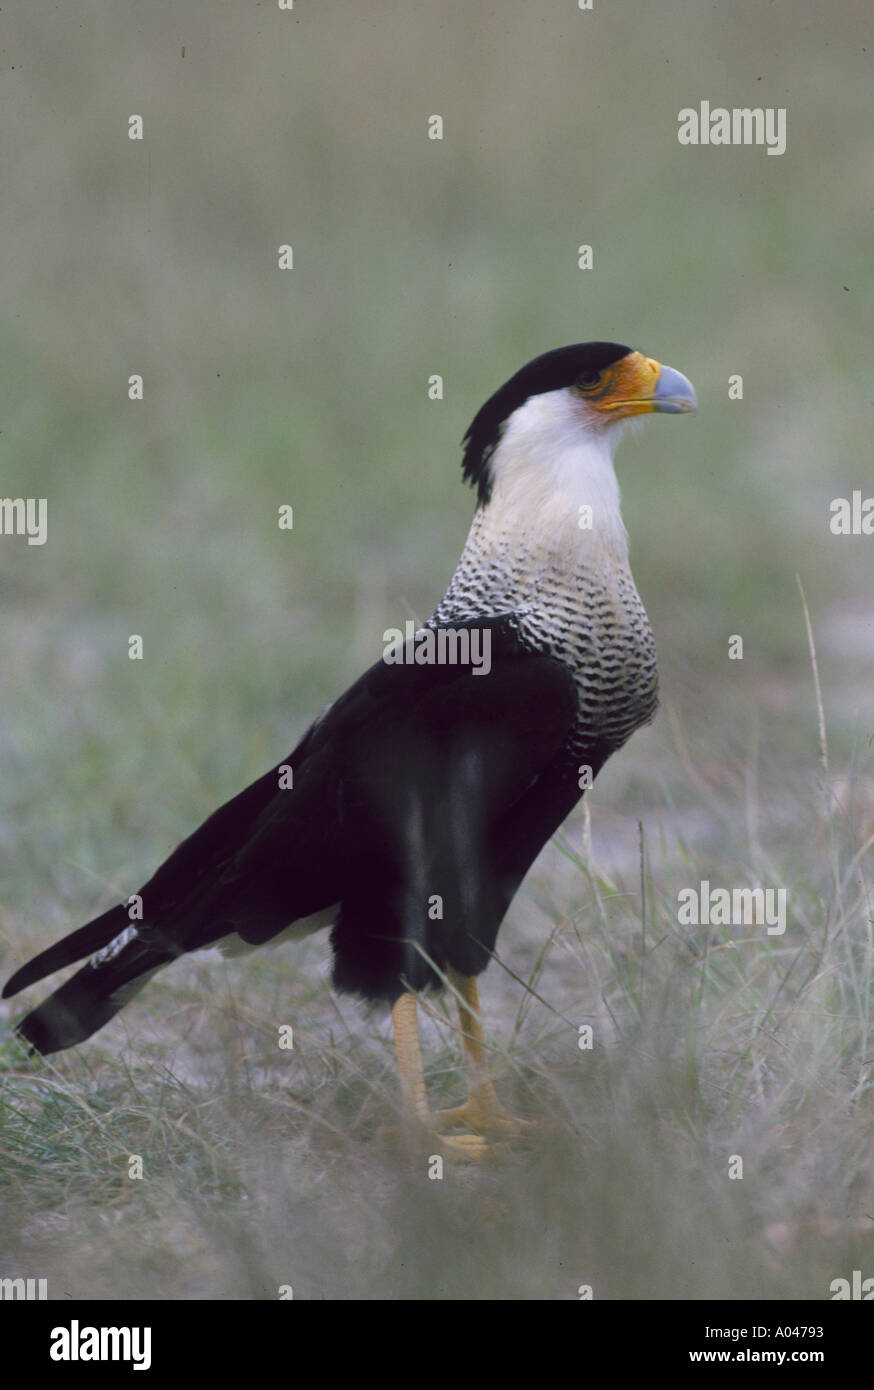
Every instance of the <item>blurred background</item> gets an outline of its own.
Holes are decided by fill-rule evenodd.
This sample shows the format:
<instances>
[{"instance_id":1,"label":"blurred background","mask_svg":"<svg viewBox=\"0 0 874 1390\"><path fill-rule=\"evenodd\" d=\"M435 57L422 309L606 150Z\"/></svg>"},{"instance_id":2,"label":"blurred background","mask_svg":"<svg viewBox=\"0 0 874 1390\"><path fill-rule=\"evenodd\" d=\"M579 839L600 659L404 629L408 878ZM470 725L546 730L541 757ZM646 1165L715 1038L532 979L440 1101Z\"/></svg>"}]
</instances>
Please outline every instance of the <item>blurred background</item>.
<instances>
[{"instance_id":1,"label":"blurred background","mask_svg":"<svg viewBox=\"0 0 874 1390\"><path fill-rule=\"evenodd\" d=\"M848 1260L871 1259L871 1226L870 839L874 832L874 538L831 535L830 500L874 491L871 464L871 13L859 3L598 0L590 13L570 1L309 3L84 3L4 5L0 89L4 182L0 225L0 496L48 499L48 544L0 539L1 951L3 972L132 890L209 811L287 753L317 710L381 653L383 629L431 614L462 547L474 500L461 483L459 441L480 404L527 359L556 345L599 338L629 343L690 376L700 396L696 418L654 420L618 456L634 574L657 637L663 694L661 714L608 767L560 846L548 847L513 907L498 948L549 1007L495 965L482 988L486 1018L521 1104L542 1093L548 1139L508 1171L453 1179L438 1196L376 1145L371 1130L394 1096L387 1023L329 994L326 939L226 967L211 958L178 966L87 1048L42 1069L6 1042L4 1272L77 1274L74 1295L270 1297L284 1280L317 1297L570 1297L586 1281L603 1297L822 1296ZM676 930L676 890L706 877L724 885L788 884L796 914L786 939L689 943ZM677 112L700 103L787 108L787 152L679 145ZM148 1228L151 1256L119 1279L111 1245L93 1238L95 1193L113 1214L119 1244ZM431 1085L457 1086L458 1038L438 1019L429 1032ZM130 1193L118 1157L149 1138L160 1198ZM816 640L830 763L825 776L799 575ZM275 1023L292 1017L301 1034L297 1072L275 1071ZM727 1185L722 1158L746 1143L754 1178ZM486 1243L460 1261L455 1244L489 1215ZM596 1022L596 1054L580 1062L575 1023ZM644 824L649 905L640 906L639 820ZM129 634L143 635L144 661L127 659ZM744 637L744 661L726 659L730 635ZM294 530L277 529L280 505L294 506ZM132 373L144 377L144 401L127 399ZM580 244L592 244L594 269L577 268ZM744 399L728 400L728 376L740 373ZM144 140L128 139L130 115L143 116ZM278 247L288 243L295 268L277 270ZM430 375L443 376L443 400L428 399ZM398 1275L399 1227L411 1245Z\"/></svg>"}]
</instances>

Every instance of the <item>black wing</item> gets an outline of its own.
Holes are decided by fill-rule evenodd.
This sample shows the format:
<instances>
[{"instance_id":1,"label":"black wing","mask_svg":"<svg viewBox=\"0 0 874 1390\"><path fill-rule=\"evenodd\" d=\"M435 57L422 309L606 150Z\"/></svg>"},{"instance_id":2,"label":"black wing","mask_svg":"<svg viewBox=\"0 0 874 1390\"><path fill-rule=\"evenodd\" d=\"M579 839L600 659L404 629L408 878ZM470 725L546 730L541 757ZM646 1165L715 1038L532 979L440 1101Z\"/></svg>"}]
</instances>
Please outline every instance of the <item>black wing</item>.
<instances>
[{"instance_id":1,"label":"black wing","mask_svg":"<svg viewBox=\"0 0 874 1390\"><path fill-rule=\"evenodd\" d=\"M378 662L314 723L291 755L217 811L171 855L141 890L143 918L129 940L110 945L131 923L123 903L34 958L10 979L3 997L82 957L108 946L105 960L83 969L24 1023L61 1002L70 1018L62 1036L78 1041L106 1021L129 997L139 979L180 954L212 944L234 930L252 944L268 940L294 921L340 902L341 910L334 932L336 982L372 997L395 998L405 979L418 987L432 979L429 960L471 972L483 966L509 899L534 855L580 794L561 775L561 751L576 714L576 691L570 672L551 657L530 652L520 644L511 616L463 626L489 633L490 670L478 675L470 665ZM24 1034L46 1051L53 1040L33 1024ZM513 815L523 815L526 797L532 809L527 833L521 833ZM291 766L291 787L280 789L280 767Z\"/></svg>"}]
</instances>

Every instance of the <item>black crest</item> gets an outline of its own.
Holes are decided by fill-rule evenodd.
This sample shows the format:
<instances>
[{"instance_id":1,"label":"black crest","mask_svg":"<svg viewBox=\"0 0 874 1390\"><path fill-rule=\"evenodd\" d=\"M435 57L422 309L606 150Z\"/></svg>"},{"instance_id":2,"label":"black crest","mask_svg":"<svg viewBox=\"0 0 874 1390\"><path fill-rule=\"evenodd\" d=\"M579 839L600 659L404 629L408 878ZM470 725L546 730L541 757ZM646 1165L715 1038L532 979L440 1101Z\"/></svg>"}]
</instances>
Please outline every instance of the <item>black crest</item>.
<instances>
[{"instance_id":1,"label":"black crest","mask_svg":"<svg viewBox=\"0 0 874 1390\"><path fill-rule=\"evenodd\" d=\"M462 441L464 448L463 475L477 490L480 504L488 503L491 491L491 477L488 463L500 439L505 421L530 397L570 386L585 371L599 371L617 361L633 350L629 347L609 342L591 342L554 349L530 361L493 394L478 412Z\"/></svg>"}]
</instances>

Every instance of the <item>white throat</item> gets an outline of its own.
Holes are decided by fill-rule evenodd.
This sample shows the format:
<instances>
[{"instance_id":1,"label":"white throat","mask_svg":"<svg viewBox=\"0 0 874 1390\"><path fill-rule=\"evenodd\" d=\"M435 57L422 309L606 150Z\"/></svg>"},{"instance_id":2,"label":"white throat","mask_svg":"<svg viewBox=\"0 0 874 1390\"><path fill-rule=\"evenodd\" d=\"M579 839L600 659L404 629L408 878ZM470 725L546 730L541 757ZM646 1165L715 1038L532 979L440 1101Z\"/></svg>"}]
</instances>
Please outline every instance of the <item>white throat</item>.
<instances>
[{"instance_id":1,"label":"white throat","mask_svg":"<svg viewBox=\"0 0 874 1390\"><path fill-rule=\"evenodd\" d=\"M620 493L611 457L623 426L588 427L578 405L565 390L534 396L513 414L489 462L492 486L489 501L478 507L452 581L434 615L436 621L449 622L486 613L543 611L573 602L594 582L604 594L629 593L639 605L628 566L628 542L620 511Z\"/></svg>"},{"instance_id":2,"label":"white throat","mask_svg":"<svg viewBox=\"0 0 874 1390\"><path fill-rule=\"evenodd\" d=\"M620 423L598 428L588 427L578 403L566 389L533 397L513 414L490 461L493 493L485 510L501 533L513 533L520 543L552 554L563 553L570 565L576 560L597 560L627 565L628 553L627 534L620 514L620 493L612 458L624 426Z\"/></svg>"}]
</instances>

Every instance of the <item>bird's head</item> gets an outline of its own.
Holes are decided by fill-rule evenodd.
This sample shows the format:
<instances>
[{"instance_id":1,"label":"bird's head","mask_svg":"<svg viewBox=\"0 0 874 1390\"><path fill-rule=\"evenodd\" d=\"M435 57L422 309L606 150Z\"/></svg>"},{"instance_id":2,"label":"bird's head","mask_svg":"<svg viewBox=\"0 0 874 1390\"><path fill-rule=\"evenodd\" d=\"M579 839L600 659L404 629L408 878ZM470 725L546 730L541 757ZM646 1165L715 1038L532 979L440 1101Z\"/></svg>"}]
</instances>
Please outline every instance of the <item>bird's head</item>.
<instances>
[{"instance_id":1,"label":"bird's head","mask_svg":"<svg viewBox=\"0 0 874 1390\"><path fill-rule=\"evenodd\" d=\"M487 505L498 480L512 478L530 488L532 497L553 484L561 470L575 470L574 457L602 459L609 465L624 423L648 413L687 413L697 409L695 391L686 377L629 347L609 342L593 342L558 348L532 360L505 383L479 410L464 438L463 474L477 490L480 504Z\"/></svg>"}]
</instances>

